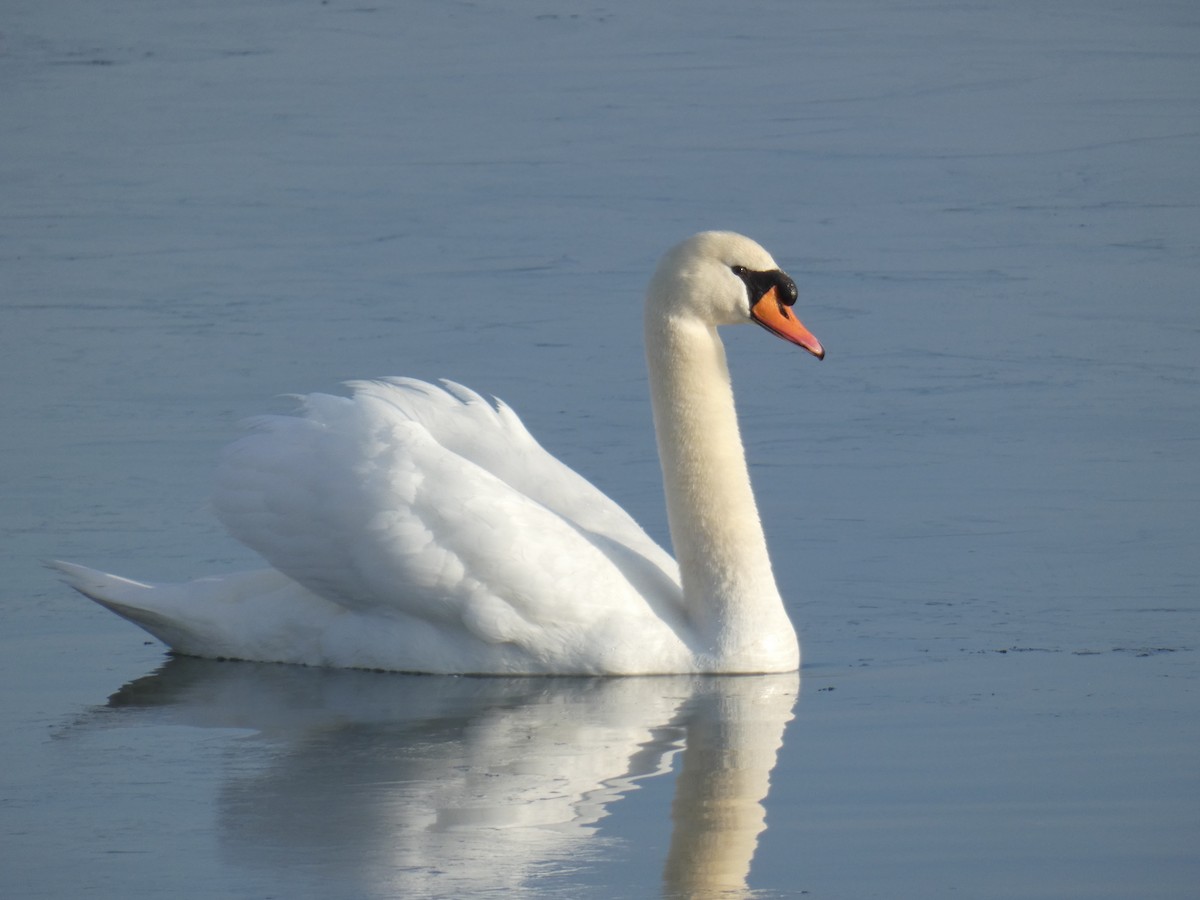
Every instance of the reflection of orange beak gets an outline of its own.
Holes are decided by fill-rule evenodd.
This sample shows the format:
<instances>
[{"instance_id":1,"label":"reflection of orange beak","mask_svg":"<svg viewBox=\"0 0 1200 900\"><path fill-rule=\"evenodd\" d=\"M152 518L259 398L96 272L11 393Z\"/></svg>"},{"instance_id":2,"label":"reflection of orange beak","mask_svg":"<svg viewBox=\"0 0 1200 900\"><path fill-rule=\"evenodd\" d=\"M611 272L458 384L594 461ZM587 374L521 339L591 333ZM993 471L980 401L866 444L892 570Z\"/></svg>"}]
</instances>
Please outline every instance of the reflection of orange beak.
<instances>
[{"instance_id":1,"label":"reflection of orange beak","mask_svg":"<svg viewBox=\"0 0 1200 900\"><path fill-rule=\"evenodd\" d=\"M753 320L776 335L802 347L819 359L824 359L825 352L819 341L797 318L790 307L779 300L777 288L772 287L751 307L751 316Z\"/></svg>"}]
</instances>

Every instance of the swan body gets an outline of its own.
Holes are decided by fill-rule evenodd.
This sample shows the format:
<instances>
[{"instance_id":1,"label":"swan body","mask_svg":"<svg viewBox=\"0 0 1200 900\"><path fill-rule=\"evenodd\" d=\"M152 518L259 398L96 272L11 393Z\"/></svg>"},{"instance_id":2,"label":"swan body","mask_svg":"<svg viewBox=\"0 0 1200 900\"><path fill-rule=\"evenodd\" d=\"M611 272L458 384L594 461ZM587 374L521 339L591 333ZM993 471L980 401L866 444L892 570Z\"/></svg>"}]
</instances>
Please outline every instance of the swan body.
<instances>
[{"instance_id":1,"label":"swan body","mask_svg":"<svg viewBox=\"0 0 1200 900\"><path fill-rule=\"evenodd\" d=\"M214 498L217 514L232 534L262 555L272 568L178 584L149 585L64 562L53 563L75 589L155 635L179 654L325 666L455 674L575 674L756 673L790 671L799 666L799 645L775 583L739 437L730 378L716 326L754 321L821 358L824 349L791 313L796 288L765 250L748 238L726 232L702 232L666 254L647 291L644 323L651 394L670 528L678 565L612 500L541 447L507 406L448 381L438 386L403 378L351 383L352 397L308 394L298 416L262 416L222 456Z\"/></svg>"}]
</instances>

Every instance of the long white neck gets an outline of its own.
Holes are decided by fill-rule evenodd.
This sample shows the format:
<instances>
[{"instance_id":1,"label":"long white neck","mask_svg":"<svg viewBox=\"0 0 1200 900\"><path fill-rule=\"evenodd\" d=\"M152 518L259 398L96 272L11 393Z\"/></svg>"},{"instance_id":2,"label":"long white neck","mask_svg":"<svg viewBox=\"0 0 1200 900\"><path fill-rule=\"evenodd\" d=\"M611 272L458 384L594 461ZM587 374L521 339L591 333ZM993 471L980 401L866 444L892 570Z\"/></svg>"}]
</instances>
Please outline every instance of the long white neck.
<instances>
[{"instance_id":1,"label":"long white neck","mask_svg":"<svg viewBox=\"0 0 1200 900\"><path fill-rule=\"evenodd\" d=\"M730 672L791 671L799 665L799 650L795 632L778 593L746 465L724 350L715 327L687 317L673 317L650 304L646 305L645 334L652 402L672 542L681 573L684 597L695 633L697 652L711 657L716 670Z\"/></svg>"}]
</instances>

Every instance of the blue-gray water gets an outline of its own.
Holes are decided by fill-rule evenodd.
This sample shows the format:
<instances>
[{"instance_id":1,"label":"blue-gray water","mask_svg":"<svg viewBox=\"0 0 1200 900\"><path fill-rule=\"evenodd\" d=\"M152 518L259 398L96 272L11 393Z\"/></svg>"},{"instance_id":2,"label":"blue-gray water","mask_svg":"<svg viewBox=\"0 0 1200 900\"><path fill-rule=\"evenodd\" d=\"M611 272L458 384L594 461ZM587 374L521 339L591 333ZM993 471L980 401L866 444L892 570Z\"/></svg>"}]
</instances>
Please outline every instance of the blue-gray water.
<instances>
[{"instance_id":1,"label":"blue-gray water","mask_svg":"<svg viewBox=\"0 0 1200 900\"><path fill-rule=\"evenodd\" d=\"M1200 879L1200 729L1197 652L1200 617L1200 9L1183 2L563 4L156 3L13 0L0 24L0 384L4 587L0 602L0 894L15 897L655 897L685 885L680 860L738 858L764 810L747 884L765 897L1191 898ZM666 534L641 364L639 296L656 256L682 236L706 227L736 228L763 242L801 286L800 314L830 351L821 365L752 328L727 334L752 469L779 579L806 652L799 702L764 701L738 680L483 682L173 661L141 633L58 585L39 561L62 557L146 580L182 579L255 565L253 556L224 535L205 505L215 453L244 417L284 406L278 395L375 375L447 376L506 399L547 446L618 499L661 540ZM765 800L744 788L731 828L709 824L686 803L695 786L737 782L771 781Z\"/></svg>"}]
</instances>

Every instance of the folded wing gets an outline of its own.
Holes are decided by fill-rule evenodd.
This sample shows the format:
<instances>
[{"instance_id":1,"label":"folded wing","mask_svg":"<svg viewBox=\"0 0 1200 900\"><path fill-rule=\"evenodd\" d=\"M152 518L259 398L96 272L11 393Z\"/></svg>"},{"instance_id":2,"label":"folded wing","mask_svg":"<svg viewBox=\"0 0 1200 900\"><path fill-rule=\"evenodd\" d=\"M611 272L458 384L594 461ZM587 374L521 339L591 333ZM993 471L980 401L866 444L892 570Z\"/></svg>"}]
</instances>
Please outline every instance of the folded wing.
<instances>
[{"instance_id":1,"label":"folded wing","mask_svg":"<svg viewBox=\"0 0 1200 900\"><path fill-rule=\"evenodd\" d=\"M349 611L386 616L412 616L433 624L462 625L487 643L541 644L558 632L564 641L606 621L628 627L643 618L655 628L676 627L684 621L675 563L609 498L539 446L507 405L493 404L459 385L436 386L409 379L354 383L351 398L317 394L304 396L302 414L254 419L251 433L229 447L223 456L214 499L218 515L231 532L290 578Z\"/></svg>"}]
</instances>

